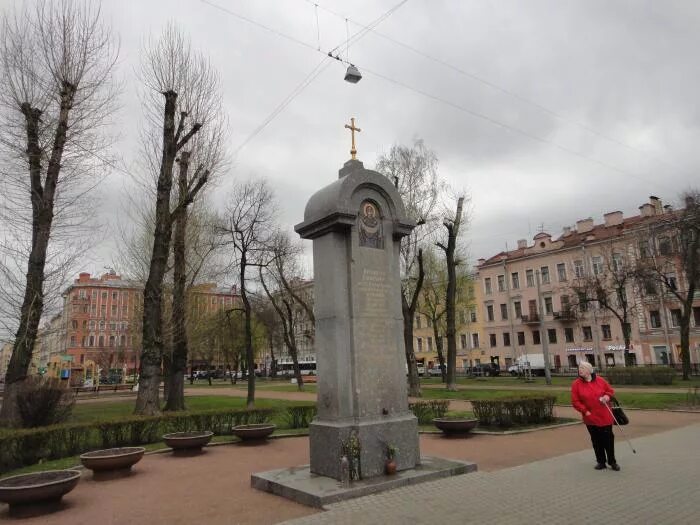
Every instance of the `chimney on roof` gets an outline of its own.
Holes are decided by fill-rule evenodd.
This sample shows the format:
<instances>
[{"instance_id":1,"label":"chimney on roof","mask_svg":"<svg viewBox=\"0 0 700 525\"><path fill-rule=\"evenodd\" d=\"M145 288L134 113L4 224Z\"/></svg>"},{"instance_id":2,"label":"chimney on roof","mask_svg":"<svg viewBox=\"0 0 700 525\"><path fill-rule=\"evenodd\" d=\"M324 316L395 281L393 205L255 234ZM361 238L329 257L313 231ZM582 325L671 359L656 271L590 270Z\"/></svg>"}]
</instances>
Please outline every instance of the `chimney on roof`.
<instances>
[{"instance_id":1,"label":"chimney on roof","mask_svg":"<svg viewBox=\"0 0 700 525\"><path fill-rule=\"evenodd\" d=\"M563 236L567 236L571 234L571 227L569 226L564 226L563 229Z\"/></svg>"},{"instance_id":2,"label":"chimney on roof","mask_svg":"<svg viewBox=\"0 0 700 525\"><path fill-rule=\"evenodd\" d=\"M523 249L527 248L527 240L525 239L519 239L517 242L517 248L519 249Z\"/></svg>"},{"instance_id":3,"label":"chimney on roof","mask_svg":"<svg viewBox=\"0 0 700 525\"><path fill-rule=\"evenodd\" d=\"M77 282L87 282L90 280L91 276L92 275L88 272L80 272L78 278L76 281Z\"/></svg>"},{"instance_id":4,"label":"chimney on roof","mask_svg":"<svg viewBox=\"0 0 700 525\"><path fill-rule=\"evenodd\" d=\"M669 213L673 211L673 206L669 204L667 204L663 206L664 213Z\"/></svg>"},{"instance_id":5,"label":"chimney on roof","mask_svg":"<svg viewBox=\"0 0 700 525\"><path fill-rule=\"evenodd\" d=\"M479 266L483 265L486 261L487 260L483 258L479 258L477 262L478 263L477 266Z\"/></svg>"},{"instance_id":6,"label":"chimney on roof","mask_svg":"<svg viewBox=\"0 0 700 525\"><path fill-rule=\"evenodd\" d=\"M663 212L663 208L661 200L657 197L653 195L649 197L650 204L654 207L654 214L657 215L661 215Z\"/></svg>"},{"instance_id":7,"label":"chimney on roof","mask_svg":"<svg viewBox=\"0 0 700 525\"><path fill-rule=\"evenodd\" d=\"M622 224L623 222L623 213L620 211L615 211L604 214L605 227L610 227Z\"/></svg>"},{"instance_id":8,"label":"chimney on roof","mask_svg":"<svg viewBox=\"0 0 700 525\"><path fill-rule=\"evenodd\" d=\"M639 207L641 217L649 217L654 215L655 213L655 209L653 205L649 203L645 203Z\"/></svg>"},{"instance_id":9,"label":"chimney on roof","mask_svg":"<svg viewBox=\"0 0 700 525\"><path fill-rule=\"evenodd\" d=\"M594 220L590 217L589 218L578 220L576 224L576 229L577 233L581 234L582 233L586 233L592 231L594 227Z\"/></svg>"}]
</instances>

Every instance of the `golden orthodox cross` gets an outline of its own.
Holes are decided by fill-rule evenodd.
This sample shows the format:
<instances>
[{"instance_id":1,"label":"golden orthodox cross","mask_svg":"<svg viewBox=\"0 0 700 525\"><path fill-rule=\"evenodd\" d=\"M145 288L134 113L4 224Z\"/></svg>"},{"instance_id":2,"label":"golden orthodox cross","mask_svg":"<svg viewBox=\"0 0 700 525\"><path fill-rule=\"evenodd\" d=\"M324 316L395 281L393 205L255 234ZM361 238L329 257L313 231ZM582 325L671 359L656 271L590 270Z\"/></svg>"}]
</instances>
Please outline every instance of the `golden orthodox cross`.
<instances>
[{"instance_id":1,"label":"golden orthodox cross","mask_svg":"<svg viewBox=\"0 0 700 525\"><path fill-rule=\"evenodd\" d=\"M350 125L346 124L344 127L351 130L352 142L350 153L351 153L351 159L355 161L357 152L355 144L355 131L360 132L362 129L355 127L355 118L353 117Z\"/></svg>"}]
</instances>

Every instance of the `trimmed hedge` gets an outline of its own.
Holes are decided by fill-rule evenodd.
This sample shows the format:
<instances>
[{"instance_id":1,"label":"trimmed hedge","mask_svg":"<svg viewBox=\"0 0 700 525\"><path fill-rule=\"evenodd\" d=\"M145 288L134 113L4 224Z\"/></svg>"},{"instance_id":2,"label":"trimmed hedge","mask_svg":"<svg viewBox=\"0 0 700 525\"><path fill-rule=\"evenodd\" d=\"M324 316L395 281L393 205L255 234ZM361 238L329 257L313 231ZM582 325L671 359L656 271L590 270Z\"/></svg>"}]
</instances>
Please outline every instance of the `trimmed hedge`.
<instances>
[{"instance_id":1,"label":"trimmed hedge","mask_svg":"<svg viewBox=\"0 0 700 525\"><path fill-rule=\"evenodd\" d=\"M474 413L481 426L511 427L517 425L537 424L554 420L553 407L557 396L549 395L542 396L523 396L491 400L471 400Z\"/></svg>"},{"instance_id":2,"label":"trimmed hedge","mask_svg":"<svg viewBox=\"0 0 700 525\"><path fill-rule=\"evenodd\" d=\"M316 415L317 411L316 405L312 406L291 406L287 408L283 415L285 421L288 427L292 429L307 428Z\"/></svg>"},{"instance_id":3,"label":"trimmed hedge","mask_svg":"<svg viewBox=\"0 0 700 525\"><path fill-rule=\"evenodd\" d=\"M29 429L9 429L0 431L0 474L9 470L43 461L64 458L97 449L139 445L159 442L165 433L196 430L211 430L217 435L231 434L231 428L237 425L267 422L277 410L271 409L228 409L226 410L215 410L167 413L160 416L136 416L100 422L65 424Z\"/></svg>"},{"instance_id":4,"label":"trimmed hedge","mask_svg":"<svg viewBox=\"0 0 700 525\"><path fill-rule=\"evenodd\" d=\"M418 420L418 425L431 425L434 418L440 418L444 417L448 410L449 406L449 400L431 400L429 401L418 401L414 403L409 403L409 410L411 410Z\"/></svg>"},{"instance_id":5,"label":"trimmed hedge","mask_svg":"<svg viewBox=\"0 0 700 525\"><path fill-rule=\"evenodd\" d=\"M676 374L672 368L668 367L621 367L619 368L609 368L604 371L604 377L608 380L610 384L623 385L671 385Z\"/></svg>"}]
</instances>

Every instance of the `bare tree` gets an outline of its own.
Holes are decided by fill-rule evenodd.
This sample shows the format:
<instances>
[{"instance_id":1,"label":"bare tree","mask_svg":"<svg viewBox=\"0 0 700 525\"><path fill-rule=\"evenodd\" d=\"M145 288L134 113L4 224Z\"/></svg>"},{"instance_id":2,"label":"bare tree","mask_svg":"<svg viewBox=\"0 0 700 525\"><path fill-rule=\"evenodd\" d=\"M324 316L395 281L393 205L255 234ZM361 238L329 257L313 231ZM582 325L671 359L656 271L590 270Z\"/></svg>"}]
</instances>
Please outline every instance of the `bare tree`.
<instances>
[{"instance_id":1,"label":"bare tree","mask_svg":"<svg viewBox=\"0 0 700 525\"><path fill-rule=\"evenodd\" d=\"M315 319L310 301L303 297L296 285L300 280L297 264L297 259L301 253L301 247L292 243L288 235L280 232L274 238L270 248L272 259L271 263L267 267L267 278L274 283L275 288L271 291L265 280L265 274L260 266L260 280L269 301L281 321L283 339L292 361L294 373L299 391L303 391L304 387L303 380L299 364L297 338L299 330L299 319L303 316L314 327ZM302 335L313 341L314 336L313 329Z\"/></svg>"},{"instance_id":2,"label":"bare tree","mask_svg":"<svg viewBox=\"0 0 700 525\"><path fill-rule=\"evenodd\" d=\"M421 139L417 139L411 147L394 145L389 152L378 159L376 169L394 182L402 198L408 217L416 221L417 225L410 235L404 237L401 242L402 305L405 351L409 383L409 395L417 397L421 395L419 379L413 343L413 324L424 276L423 267L423 247L437 225L435 210L443 185L437 174L438 159L434 152L427 148Z\"/></svg>"},{"instance_id":3,"label":"bare tree","mask_svg":"<svg viewBox=\"0 0 700 525\"><path fill-rule=\"evenodd\" d=\"M635 287L637 283L634 261L627 257L623 250L617 248L612 242L605 245L599 246L591 270L575 277L572 281L570 288L573 293L572 306L582 313L586 312L591 305L597 305L606 312L615 317L620 324L623 336L625 348L624 353L626 364L629 364L629 352L631 341L631 321L637 309Z\"/></svg>"},{"instance_id":4,"label":"bare tree","mask_svg":"<svg viewBox=\"0 0 700 525\"><path fill-rule=\"evenodd\" d=\"M428 250L425 256L425 272L426 276L421 295L419 310L428 319L432 328L443 383L447 381L447 371L446 358L444 353L443 336L446 332L447 327L446 314L446 296L448 279L446 269L433 250ZM468 292L473 288L472 278L465 272L457 272L456 306L462 306L466 308L473 306L473 294Z\"/></svg>"},{"instance_id":5,"label":"bare tree","mask_svg":"<svg viewBox=\"0 0 700 525\"><path fill-rule=\"evenodd\" d=\"M445 298L447 351L447 389L451 391L457 391L456 378L456 356L457 352L456 337L456 304L457 282L457 267L464 262L458 256L458 249L457 242L463 226L464 214L463 210L465 197L460 195L457 199L456 210L453 216L446 216L443 221L447 238L445 242L439 241L435 244L445 252L447 272L447 282Z\"/></svg>"},{"instance_id":6,"label":"bare tree","mask_svg":"<svg viewBox=\"0 0 700 525\"><path fill-rule=\"evenodd\" d=\"M253 342L253 315L248 285L251 277L247 274L249 267L257 267L269 264L269 248L274 232L274 196L265 180L252 180L234 185L230 199L230 204L225 221L220 228L228 240L228 244L232 249L233 264L237 271L244 314L245 357L248 370L247 406L253 409L255 398L255 356Z\"/></svg>"},{"instance_id":7,"label":"bare tree","mask_svg":"<svg viewBox=\"0 0 700 525\"><path fill-rule=\"evenodd\" d=\"M700 287L700 191L691 189L683 195L685 207L680 210L670 212L643 234L640 240L640 256L637 269L638 278L644 283L647 292L653 291L648 288L660 288L662 297L667 296L681 308L677 321L680 329L681 357L684 381L690 379L690 320L692 315L696 292Z\"/></svg>"},{"instance_id":8,"label":"bare tree","mask_svg":"<svg viewBox=\"0 0 700 525\"><path fill-rule=\"evenodd\" d=\"M0 34L0 103L3 121L2 146L8 172L4 178L4 197L18 214L10 220L31 225L25 285L8 373L0 421L10 425L19 423L16 395L26 377L45 302L46 265L51 253L49 242L60 233L56 230L62 217L64 228L79 227L84 218L76 204L91 186L84 178L93 174L100 158L98 152L105 147L104 123L114 107L117 89L113 81L113 68L118 54L111 31L102 23L99 9L88 3L81 4L66 0L58 2L39 1L23 10L2 15ZM26 212L31 202L31 218Z\"/></svg>"},{"instance_id":9,"label":"bare tree","mask_svg":"<svg viewBox=\"0 0 700 525\"><path fill-rule=\"evenodd\" d=\"M162 321L163 283L167 268L174 223L202 189L211 175L210 167L204 164L191 175L187 174L186 194L179 197L175 206L171 205L174 166L176 159L191 147L193 137L217 119L220 108L218 101L218 81L215 71L203 56L193 50L189 41L175 26L170 25L165 30L160 39L152 43L143 51L142 79L145 87L144 106L149 128L154 132L145 134L146 147L151 147L154 171L157 172L153 245L144 295L143 338L138 395L134 413L145 415L160 413L159 390L164 345ZM156 128L163 131L159 138Z\"/></svg>"}]
</instances>

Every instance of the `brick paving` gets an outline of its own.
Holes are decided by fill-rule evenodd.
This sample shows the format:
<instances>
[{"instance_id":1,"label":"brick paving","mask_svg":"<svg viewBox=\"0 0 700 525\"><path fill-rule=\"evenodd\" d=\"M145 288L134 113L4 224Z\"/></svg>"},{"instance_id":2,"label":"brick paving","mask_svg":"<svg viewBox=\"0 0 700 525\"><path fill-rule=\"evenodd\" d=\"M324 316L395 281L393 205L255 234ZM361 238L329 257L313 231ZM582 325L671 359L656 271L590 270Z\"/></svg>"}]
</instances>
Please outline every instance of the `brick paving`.
<instances>
[{"instance_id":1,"label":"brick paving","mask_svg":"<svg viewBox=\"0 0 700 525\"><path fill-rule=\"evenodd\" d=\"M332 505L325 512L285 522L286 525L357 524L461 524L476 523L519 524L641 524L687 524L700 522L700 506L697 501L700 478L700 423L674 430L636 439L634 445L637 451L635 456L619 436L616 445L618 459L623 471L595 471L592 451L586 450L493 472L480 472L403 488Z\"/></svg>"}]
</instances>

